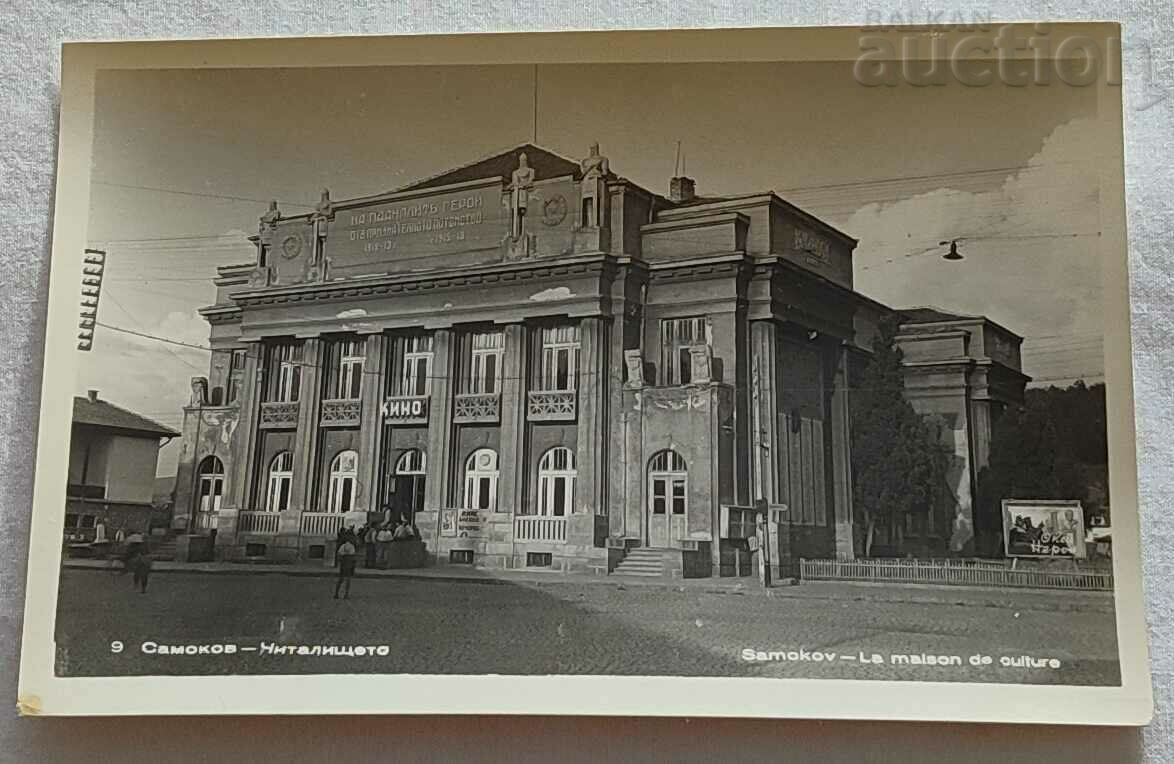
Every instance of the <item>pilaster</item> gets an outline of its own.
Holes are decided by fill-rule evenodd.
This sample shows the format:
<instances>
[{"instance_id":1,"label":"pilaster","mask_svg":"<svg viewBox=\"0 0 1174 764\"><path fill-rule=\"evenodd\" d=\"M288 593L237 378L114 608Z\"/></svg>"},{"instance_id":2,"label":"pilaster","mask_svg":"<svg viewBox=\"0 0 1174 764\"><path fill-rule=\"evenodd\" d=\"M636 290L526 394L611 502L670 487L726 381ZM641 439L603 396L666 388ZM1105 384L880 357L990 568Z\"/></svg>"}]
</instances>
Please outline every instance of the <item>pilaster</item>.
<instances>
[{"instance_id":1,"label":"pilaster","mask_svg":"<svg viewBox=\"0 0 1174 764\"><path fill-rule=\"evenodd\" d=\"M851 460L849 355L847 347L842 345L837 351L831 400L831 444L833 491L833 512L836 554L839 559L853 559L855 555L855 539L853 509L853 494Z\"/></svg>"},{"instance_id":2,"label":"pilaster","mask_svg":"<svg viewBox=\"0 0 1174 764\"><path fill-rule=\"evenodd\" d=\"M386 368L385 357L388 345L386 334L369 334L365 339L364 373L361 388L361 402L359 476L354 507L358 511L374 512L380 509L377 505L380 469L381 440L384 427L381 405L386 384L384 374Z\"/></svg>"},{"instance_id":3,"label":"pilaster","mask_svg":"<svg viewBox=\"0 0 1174 764\"><path fill-rule=\"evenodd\" d=\"M293 474L290 507L282 513L280 529L281 534L297 533L300 527L300 516L302 512L316 509L314 500L318 482L316 453L319 436L319 415L321 391L322 340L311 337L303 342L299 392L298 422L294 441Z\"/></svg>"},{"instance_id":4,"label":"pilaster","mask_svg":"<svg viewBox=\"0 0 1174 764\"><path fill-rule=\"evenodd\" d=\"M226 476L225 497L217 518L217 546L230 545L235 541L238 511L253 509L252 487L257 447L259 414L263 376L261 372L264 348L260 343L252 343L246 353L239 396L240 417L236 436L238 445L234 460Z\"/></svg>"},{"instance_id":5,"label":"pilaster","mask_svg":"<svg viewBox=\"0 0 1174 764\"><path fill-rule=\"evenodd\" d=\"M568 526L568 543L589 546L595 543L595 515L607 516L608 510L606 499L606 477L610 455L609 441L605 436L605 427L608 410L608 363L608 326L602 317L586 317L580 323L579 372L577 382L577 411L576 482L573 515L591 518L590 522L572 517Z\"/></svg>"},{"instance_id":6,"label":"pilaster","mask_svg":"<svg viewBox=\"0 0 1174 764\"><path fill-rule=\"evenodd\" d=\"M525 324L513 323L504 328L505 339L504 356L501 370L502 378L500 433L501 450L499 460L498 511L518 514L522 512L527 475L525 454L526 386L525 376L527 345Z\"/></svg>"},{"instance_id":7,"label":"pilaster","mask_svg":"<svg viewBox=\"0 0 1174 764\"><path fill-rule=\"evenodd\" d=\"M432 377L430 381L430 397L428 431L427 470L425 489L425 510L432 513L450 506L449 492L453 463L453 398L455 391L454 335L451 329L444 328L435 331L433 337Z\"/></svg>"},{"instance_id":8,"label":"pilaster","mask_svg":"<svg viewBox=\"0 0 1174 764\"><path fill-rule=\"evenodd\" d=\"M776 326L772 320L759 320L751 323L750 339L751 415L750 441L751 455L749 460L754 501L763 500L769 503L780 503L778 466L779 462L777 429L779 405L778 399L777 358L778 342Z\"/></svg>"}]
</instances>

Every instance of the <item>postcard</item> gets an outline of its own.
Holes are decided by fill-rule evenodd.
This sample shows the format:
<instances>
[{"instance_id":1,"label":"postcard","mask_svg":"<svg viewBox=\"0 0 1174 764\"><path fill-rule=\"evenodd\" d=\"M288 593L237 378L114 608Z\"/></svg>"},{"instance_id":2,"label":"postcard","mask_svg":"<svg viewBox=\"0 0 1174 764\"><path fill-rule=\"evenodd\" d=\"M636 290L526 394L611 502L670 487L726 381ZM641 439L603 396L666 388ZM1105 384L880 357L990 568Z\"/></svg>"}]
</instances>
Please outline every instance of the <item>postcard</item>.
<instances>
[{"instance_id":1,"label":"postcard","mask_svg":"<svg viewBox=\"0 0 1174 764\"><path fill-rule=\"evenodd\" d=\"M19 707L26 715L422 713L735 716L1144 725L1152 707L1141 593L1123 182L1119 28L1113 25L982 25L933 28L781 29L65 44L63 54L58 186Z\"/></svg>"}]
</instances>

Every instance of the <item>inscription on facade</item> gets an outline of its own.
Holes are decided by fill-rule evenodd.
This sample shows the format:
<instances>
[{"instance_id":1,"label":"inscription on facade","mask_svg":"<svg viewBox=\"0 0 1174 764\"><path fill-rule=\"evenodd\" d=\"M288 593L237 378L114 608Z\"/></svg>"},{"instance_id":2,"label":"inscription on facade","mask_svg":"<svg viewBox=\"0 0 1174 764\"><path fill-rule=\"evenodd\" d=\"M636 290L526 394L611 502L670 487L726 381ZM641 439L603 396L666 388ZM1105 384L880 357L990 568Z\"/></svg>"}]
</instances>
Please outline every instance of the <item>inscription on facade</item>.
<instances>
[{"instance_id":1,"label":"inscription on facade","mask_svg":"<svg viewBox=\"0 0 1174 764\"><path fill-rule=\"evenodd\" d=\"M485 224L485 199L479 192L456 196L387 206L349 213L343 222L348 228L347 241L361 243L363 253L391 252L396 249L397 240L406 235L423 234L427 244L438 245L465 241L468 237L468 228Z\"/></svg>"}]
</instances>

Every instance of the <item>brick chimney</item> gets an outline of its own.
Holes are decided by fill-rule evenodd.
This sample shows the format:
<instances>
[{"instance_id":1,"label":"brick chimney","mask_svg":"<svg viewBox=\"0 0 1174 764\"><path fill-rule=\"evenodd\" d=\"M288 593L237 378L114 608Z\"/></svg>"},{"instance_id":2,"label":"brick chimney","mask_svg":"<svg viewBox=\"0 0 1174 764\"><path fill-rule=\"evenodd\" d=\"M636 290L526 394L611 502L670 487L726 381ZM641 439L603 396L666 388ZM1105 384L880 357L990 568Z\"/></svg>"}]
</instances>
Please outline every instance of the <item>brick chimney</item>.
<instances>
[{"instance_id":1,"label":"brick chimney","mask_svg":"<svg viewBox=\"0 0 1174 764\"><path fill-rule=\"evenodd\" d=\"M99 391L95 389L89 389L87 392L88 399L92 402L97 402L98 400Z\"/></svg>"},{"instance_id":2,"label":"brick chimney","mask_svg":"<svg viewBox=\"0 0 1174 764\"><path fill-rule=\"evenodd\" d=\"M695 184L694 179L684 176L676 176L671 178L670 183L670 200L676 203L682 203L691 201L695 195Z\"/></svg>"}]
</instances>

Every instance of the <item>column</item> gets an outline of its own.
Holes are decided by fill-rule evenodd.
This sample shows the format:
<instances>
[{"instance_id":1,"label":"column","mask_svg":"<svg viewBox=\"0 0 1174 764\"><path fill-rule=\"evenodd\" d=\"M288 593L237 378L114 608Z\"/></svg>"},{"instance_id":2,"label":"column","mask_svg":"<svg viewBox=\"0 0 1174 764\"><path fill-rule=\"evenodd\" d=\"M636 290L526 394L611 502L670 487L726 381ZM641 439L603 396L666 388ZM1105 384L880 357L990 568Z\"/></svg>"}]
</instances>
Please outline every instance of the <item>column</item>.
<instances>
[{"instance_id":1,"label":"column","mask_svg":"<svg viewBox=\"0 0 1174 764\"><path fill-rule=\"evenodd\" d=\"M300 530L300 517L302 512L316 509L314 498L318 483L316 454L320 431L319 424L319 415L321 392L322 341L317 338L308 338L302 344L302 362L299 389L298 421L293 450L293 477L291 489L291 504L288 510L282 513L279 530L281 534L297 534Z\"/></svg>"},{"instance_id":2,"label":"column","mask_svg":"<svg viewBox=\"0 0 1174 764\"><path fill-rule=\"evenodd\" d=\"M524 324L515 323L505 326L505 344L502 368L502 391L500 405L500 439L498 511L520 514L523 508L524 490L528 472L526 467L525 440L527 402L527 386L525 377L527 342L527 331Z\"/></svg>"},{"instance_id":3,"label":"column","mask_svg":"<svg viewBox=\"0 0 1174 764\"><path fill-rule=\"evenodd\" d=\"M387 345L387 336L381 333L369 335L365 338L365 352L361 393L361 412L359 445L359 476L354 507L358 510L370 512L378 511L381 444L384 422L381 408L386 387L384 373L386 367L385 356Z\"/></svg>"},{"instance_id":4,"label":"column","mask_svg":"<svg viewBox=\"0 0 1174 764\"><path fill-rule=\"evenodd\" d=\"M606 516L606 471L609 461L609 450L605 430L607 411L607 347L608 335L607 326L602 317L588 317L581 320L579 335L580 343L577 411L576 480L573 514L568 521L568 543L592 546L595 540L595 516Z\"/></svg>"},{"instance_id":5,"label":"column","mask_svg":"<svg viewBox=\"0 0 1174 764\"><path fill-rule=\"evenodd\" d=\"M833 515L835 526L835 544L837 557L841 559L853 559L855 555L852 472L851 468L849 376L849 351L845 344L838 347L831 400L831 414L833 494Z\"/></svg>"}]
</instances>

